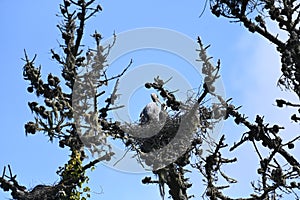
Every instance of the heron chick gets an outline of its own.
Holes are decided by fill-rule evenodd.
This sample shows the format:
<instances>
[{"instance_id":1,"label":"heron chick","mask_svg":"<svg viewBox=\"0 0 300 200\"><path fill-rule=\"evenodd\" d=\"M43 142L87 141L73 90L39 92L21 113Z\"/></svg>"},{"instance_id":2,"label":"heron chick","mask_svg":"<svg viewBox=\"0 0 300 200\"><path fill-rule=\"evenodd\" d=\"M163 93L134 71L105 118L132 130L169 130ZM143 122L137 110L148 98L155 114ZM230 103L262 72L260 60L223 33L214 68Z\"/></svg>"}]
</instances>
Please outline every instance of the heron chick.
<instances>
[{"instance_id":1,"label":"heron chick","mask_svg":"<svg viewBox=\"0 0 300 200\"><path fill-rule=\"evenodd\" d=\"M145 106L140 115L140 120L141 124L145 124L151 121L155 121L158 122L160 117L161 106L157 105L162 103L160 101L157 94L153 93L151 95L152 102L149 103Z\"/></svg>"}]
</instances>

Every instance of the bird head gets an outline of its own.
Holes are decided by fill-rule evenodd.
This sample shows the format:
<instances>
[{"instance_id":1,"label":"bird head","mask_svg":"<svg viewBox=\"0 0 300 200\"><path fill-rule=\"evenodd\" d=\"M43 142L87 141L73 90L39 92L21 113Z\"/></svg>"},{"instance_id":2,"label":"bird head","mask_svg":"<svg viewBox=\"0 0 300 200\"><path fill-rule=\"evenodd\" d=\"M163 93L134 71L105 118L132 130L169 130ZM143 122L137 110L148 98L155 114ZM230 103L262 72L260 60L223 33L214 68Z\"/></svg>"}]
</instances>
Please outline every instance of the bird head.
<instances>
[{"instance_id":1,"label":"bird head","mask_svg":"<svg viewBox=\"0 0 300 200\"><path fill-rule=\"evenodd\" d=\"M151 97L153 101L154 102L158 102L160 104L162 103L160 101L157 94L155 93L153 93L152 92Z\"/></svg>"},{"instance_id":2,"label":"bird head","mask_svg":"<svg viewBox=\"0 0 300 200\"><path fill-rule=\"evenodd\" d=\"M161 106L161 111L166 111L167 109L167 107L165 103L162 103Z\"/></svg>"}]
</instances>

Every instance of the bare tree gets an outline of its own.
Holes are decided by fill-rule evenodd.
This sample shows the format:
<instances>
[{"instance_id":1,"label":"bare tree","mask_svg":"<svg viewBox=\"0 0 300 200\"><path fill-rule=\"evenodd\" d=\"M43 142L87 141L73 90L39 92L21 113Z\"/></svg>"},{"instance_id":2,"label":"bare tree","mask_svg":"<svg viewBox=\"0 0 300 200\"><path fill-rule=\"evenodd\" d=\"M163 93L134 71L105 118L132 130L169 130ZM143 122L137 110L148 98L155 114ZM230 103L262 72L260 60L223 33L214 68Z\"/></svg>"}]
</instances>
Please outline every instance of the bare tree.
<instances>
[{"instance_id":1,"label":"bare tree","mask_svg":"<svg viewBox=\"0 0 300 200\"><path fill-rule=\"evenodd\" d=\"M89 178L84 173L102 161L109 161L114 154L106 139L111 138L122 141L127 149L135 153L139 159L141 165L151 167L157 179L147 176L141 182L145 184L158 184L162 198L166 197L165 186L173 200L186 200L194 196L187 191L193 185L189 180L187 174L189 165L194 168L194 172L202 174L206 188L202 198L215 199L279 199L283 193L293 195L299 199L297 192L300 188L300 164L296 157L289 153L300 136L296 136L293 140L284 142L280 135L282 127L278 125L269 125L262 116L257 116L254 122L249 121L229 99L224 99L215 91L215 83L219 78L220 61L213 63L211 57L207 56L208 47L198 38L199 62L203 63L202 70L204 80L199 93L192 95L185 103L176 97L176 93L166 90L167 81L154 77L153 83L145 83L145 87L154 89L165 100L164 109L172 110L172 114L164 113L164 120L147 124L133 123L129 124L107 119L110 111L120 108L116 103L119 79L131 65L131 60L118 75L108 77L106 73L108 66L106 59L115 42L103 47L101 34L96 31L91 35L96 43L95 49L88 49L81 43L88 19L103 9L93 0L63 0L60 9L62 20L57 26L61 34L63 55L51 50L53 60L61 67L61 77L49 73L46 80L41 79L42 67L35 67L36 54L31 60L25 51L23 74L25 80L29 81L28 92L42 98L43 102L29 102L28 105L34 116L34 120L25 124L25 134L32 134L42 132L52 141L58 141L59 147L70 149L70 160L56 171L61 180L53 185L38 185L29 190L18 182L9 165L4 168L0 181L0 187L5 191L10 191L12 198L22 200L45 199L85 199L90 196L88 187L82 188ZM299 74L299 22L300 18L299 9L300 5L295 1L251 1L211 0L210 5L213 14L226 17L242 23L251 32L257 32L276 45L282 57L282 75L277 84L291 89L300 97ZM260 180L253 184L253 193L248 197L232 198L225 195L222 191L237 182L222 171L223 166L237 161L237 158L226 158L221 154L228 149L224 134L216 141L210 139L208 133L219 120L234 118L235 123L246 126L249 130L241 135L241 140L231 145L229 152L247 143L251 143L255 149L260 162L257 170ZM278 27L289 34L288 41L282 41L275 35L269 32L264 18L278 22ZM299 108L299 104L279 99L275 101L278 107L288 106ZM201 154L204 141L212 145L209 154ZM206 98L214 98L218 101L210 106L204 103ZM88 160L85 150L97 155L96 159ZM114 85L111 94L106 94L106 85ZM290 118L296 122L300 122L300 117L296 113ZM267 149L269 153L264 156L257 146ZM156 134L149 137L143 137L154 130L158 130ZM228 185L218 185L221 178L226 181ZM165 150L166 145L172 146ZM98 97L105 100L101 102Z\"/></svg>"},{"instance_id":2,"label":"bare tree","mask_svg":"<svg viewBox=\"0 0 300 200\"><path fill-rule=\"evenodd\" d=\"M300 80L299 73L299 49L300 45L299 36L299 21L300 17L299 8L300 4L296 1L279 1L273 0L251 1L209 0L211 12L218 17L222 16L231 20L231 22L243 24L251 33L258 33L266 39L276 45L277 49L281 56L282 71L282 75L279 79L278 86L294 91L300 98L299 87ZM264 117L257 115L255 121L251 123L246 116L238 112L236 107L225 101L223 106L227 109L225 118L229 117L233 117L236 124L246 126L249 130L241 135L241 140L233 144L229 150L233 151L240 146L249 142L253 144L260 162L258 163L260 167L256 170L261 179L256 184L252 183L253 189L253 193L248 197L241 197L236 199L278 199L283 197L283 194L294 194L295 198L299 199L299 191L300 187L299 178L299 160L287 151L294 148L294 143L299 140L300 136L297 134L293 140L284 142L280 134L280 130L285 128L278 125L269 126L269 123L265 122ZM234 199L223 194L222 190L230 186L216 186L216 181L218 176L222 176L231 184L237 182L220 171L222 165L235 161L235 159L229 160L222 157L221 150L228 146L225 142L225 137L222 136L213 153L196 166L207 180L207 190L206 195L211 199ZM268 28L274 21L278 26L278 31L282 30L281 34L288 34L288 39L284 41L280 39L280 34L272 33ZM292 103L282 99L277 99L276 103L278 107L289 106L296 108L300 105L296 103ZM258 146L268 149L268 154L264 157ZM299 123L299 118L296 113L289 119ZM299 108L296 112L300 113Z\"/></svg>"},{"instance_id":3,"label":"bare tree","mask_svg":"<svg viewBox=\"0 0 300 200\"><path fill-rule=\"evenodd\" d=\"M4 168L2 177L0 178L1 188L5 191L11 191L11 196L15 199L84 199L89 197L89 187L82 188L84 183L88 180L85 172L99 162L103 160L109 160L113 154L112 152L103 150L98 158L88 163L84 162L85 156L83 143L80 139L80 131L76 126L74 118L74 111L73 103L76 96L72 96L75 80L78 74L78 69L82 68L88 65L92 66L93 70L98 71L94 75L100 83L114 81L118 76L110 78L104 75L105 61L107 54L106 50L100 45L101 35L96 32L92 35L97 44L96 49L91 49L85 50L82 41L85 25L89 18L102 10L100 4L95 4L95 0L87 1L74 1L64 0L60 7L61 15L63 19L61 23L57 25L63 42L60 46L65 54L60 55L51 49L52 57L58 64L61 68L61 78L50 73L45 81L41 77L41 67L36 67L35 63L36 55L31 60L25 51L23 74L25 80L29 81L28 93L33 93L44 100L42 103L34 102L29 102L28 105L34 115L34 120L25 124L25 134L35 134L42 131L52 141L57 140L60 148L69 148L70 154L70 160L63 166L58 168L57 174L60 176L60 181L54 185L38 185L30 190L18 183L14 174L10 166ZM105 114L113 102L108 100L106 105L102 110L101 117L101 123L105 123ZM98 138L99 143L103 142L103 138ZM101 95L97 93L95 98ZM86 109L83 104L82 110ZM76 84L81 84L78 80ZM108 123L108 128L112 125Z\"/></svg>"}]
</instances>

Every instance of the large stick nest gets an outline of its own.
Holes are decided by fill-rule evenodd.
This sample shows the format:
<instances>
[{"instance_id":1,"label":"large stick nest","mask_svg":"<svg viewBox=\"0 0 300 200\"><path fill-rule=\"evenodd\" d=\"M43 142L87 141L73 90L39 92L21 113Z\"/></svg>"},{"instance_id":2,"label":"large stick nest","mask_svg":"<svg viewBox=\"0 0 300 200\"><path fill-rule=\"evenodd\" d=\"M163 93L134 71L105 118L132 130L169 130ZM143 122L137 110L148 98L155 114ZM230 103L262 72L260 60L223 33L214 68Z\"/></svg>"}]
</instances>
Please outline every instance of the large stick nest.
<instances>
[{"instance_id":1,"label":"large stick nest","mask_svg":"<svg viewBox=\"0 0 300 200\"><path fill-rule=\"evenodd\" d=\"M170 116L166 114L164 119L157 122L155 121L144 124L127 124L121 128L128 134L127 146L131 145L132 149L136 151L140 158L146 165L157 169L174 162L183 166L188 165L188 159L183 159L186 153L190 151L194 143L192 142L197 138L199 142L198 134L200 125L199 108L198 103L192 106L182 114L178 112Z\"/></svg>"}]
</instances>

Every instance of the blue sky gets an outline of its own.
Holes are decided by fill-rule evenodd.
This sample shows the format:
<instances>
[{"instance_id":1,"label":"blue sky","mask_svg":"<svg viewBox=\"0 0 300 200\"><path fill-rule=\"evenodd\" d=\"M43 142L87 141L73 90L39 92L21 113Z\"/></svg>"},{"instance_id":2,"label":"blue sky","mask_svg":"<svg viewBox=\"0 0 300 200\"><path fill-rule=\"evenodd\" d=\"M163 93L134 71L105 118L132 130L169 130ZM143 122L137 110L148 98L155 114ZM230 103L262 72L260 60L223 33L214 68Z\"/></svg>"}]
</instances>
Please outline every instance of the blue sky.
<instances>
[{"instance_id":1,"label":"blue sky","mask_svg":"<svg viewBox=\"0 0 300 200\"><path fill-rule=\"evenodd\" d=\"M177 31L195 40L199 35L205 44L212 44L209 52L216 60L220 57L222 65L221 74L227 97L233 97L234 105L243 105L241 111L247 115L252 122L257 114L266 115L265 119L271 124L279 121L280 125L286 125L288 130L283 132L284 138L291 139L299 130L299 126L292 123L285 116L289 116L291 109L278 109L274 104L276 98L284 96L296 101L297 99L294 95L286 92L281 92L279 88L275 88L276 82L280 75L280 57L276 52L274 46L257 35L248 33L240 24L231 24L225 19L218 19L210 14L208 8L200 19L199 15L204 7L204 1L161 1L157 0L147 1L130 0L132 1L100 1L104 11L88 22L84 41L92 48L94 44L88 35L92 34L95 29L103 35L104 39L111 37L113 32L119 33L133 29L147 27L160 27ZM28 101L36 100L34 96L26 93L27 83L22 79L23 51L25 47L30 57L37 53L36 65L42 64L44 76L50 72L60 74L58 65L51 60L50 48L59 50L57 41L61 37L55 25L61 20L54 15L58 13L59 0L45 1L31 0L12 3L8 0L1 0L0 5L3 9L0 14L0 21L3 28L0 34L1 54L0 54L2 69L0 76L0 82L2 95L0 107L1 111L0 167L10 164L19 181L30 188L38 184L52 184L60 178L55 173L58 167L63 165L68 160L68 151L58 148L56 144L52 144L41 134L26 137L24 131L24 124L33 118L27 105ZM91 174L92 199L147 199L159 199L158 187L154 185L146 186L141 184L141 180L145 174L136 174L122 172L100 165ZM235 186L228 194L237 195L245 195L250 187L249 181L256 180L257 159L251 146L246 145L228 156L238 156L240 164L226 168L226 172L241 181L240 185ZM233 125L232 120L227 120L221 132L226 134L227 141L231 144L240 138L241 133L247 129ZM196 174L191 176L195 182L191 192L198 197L204 192L200 176ZM158 60L144 59L142 53L138 52L133 58L136 65L161 61L161 56ZM150 100L147 96L137 107L141 108ZM8 194L0 191L0 199L10 198ZM300 150L297 146L293 151L295 155L300 155ZM118 61L124 61L122 67L128 64L127 57ZM180 66L176 69L180 71Z\"/></svg>"}]
</instances>

